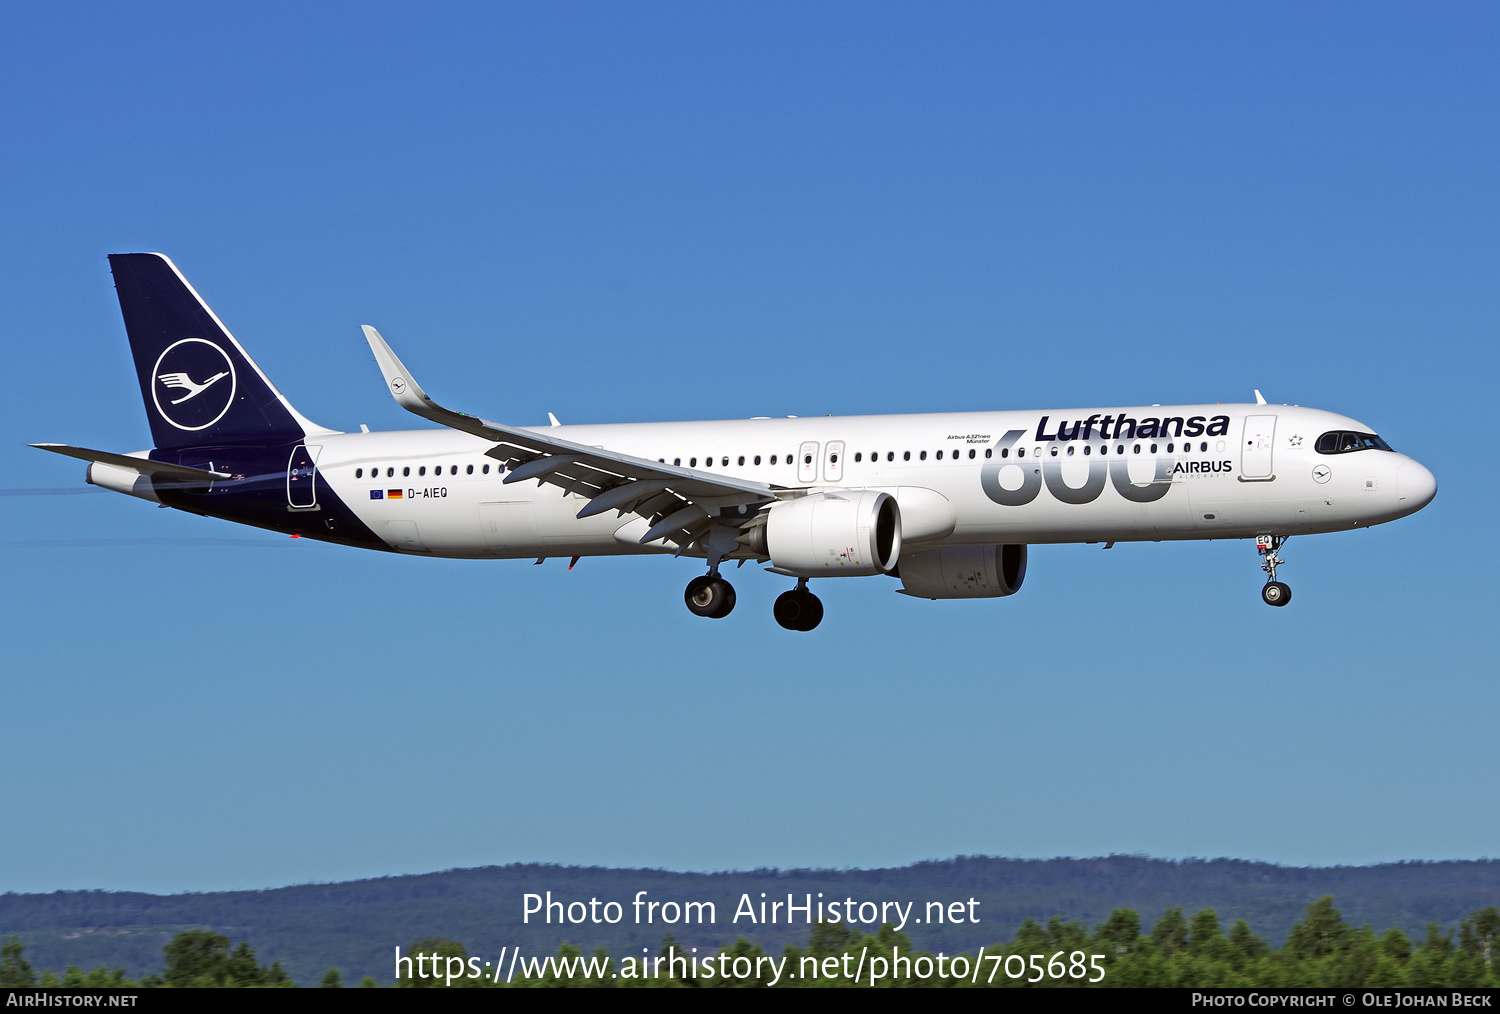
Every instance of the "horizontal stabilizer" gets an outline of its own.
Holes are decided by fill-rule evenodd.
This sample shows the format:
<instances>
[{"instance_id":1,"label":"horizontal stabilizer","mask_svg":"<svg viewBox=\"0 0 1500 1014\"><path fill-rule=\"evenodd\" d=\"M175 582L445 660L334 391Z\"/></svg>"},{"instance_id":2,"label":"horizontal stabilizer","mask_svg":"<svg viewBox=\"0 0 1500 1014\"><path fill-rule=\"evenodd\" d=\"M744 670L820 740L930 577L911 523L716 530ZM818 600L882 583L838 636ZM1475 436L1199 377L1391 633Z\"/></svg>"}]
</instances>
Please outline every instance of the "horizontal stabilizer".
<instances>
[{"instance_id":1,"label":"horizontal stabilizer","mask_svg":"<svg viewBox=\"0 0 1500 1014\"><path fill-rule=\"evenodd\" d=\"M86 461L101 463L136 471L141 474L183 481L203 482L233 478L230 474L157 461L150 459L53 443L37 443L30 446Z\"/></svg>"}]
</instances>

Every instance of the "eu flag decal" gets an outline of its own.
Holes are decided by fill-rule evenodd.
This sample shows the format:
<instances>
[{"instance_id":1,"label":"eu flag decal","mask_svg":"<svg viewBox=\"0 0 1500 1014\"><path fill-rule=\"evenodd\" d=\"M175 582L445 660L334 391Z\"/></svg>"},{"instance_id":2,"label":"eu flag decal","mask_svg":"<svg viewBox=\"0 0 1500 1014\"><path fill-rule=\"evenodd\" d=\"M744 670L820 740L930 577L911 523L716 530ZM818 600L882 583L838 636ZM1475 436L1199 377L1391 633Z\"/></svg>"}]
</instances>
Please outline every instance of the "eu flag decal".
<instances>
[{"instance_id":1,"label":"eu flag decal","mask_svg":"<svg viewBox=\"0 0 1500 1014\"><path fill-rule=\"evenodd\" d=\"M370 500L380 500L384 499L384 490L374 489L376 490L370 490Z\"/></svg>"}]
</instances>

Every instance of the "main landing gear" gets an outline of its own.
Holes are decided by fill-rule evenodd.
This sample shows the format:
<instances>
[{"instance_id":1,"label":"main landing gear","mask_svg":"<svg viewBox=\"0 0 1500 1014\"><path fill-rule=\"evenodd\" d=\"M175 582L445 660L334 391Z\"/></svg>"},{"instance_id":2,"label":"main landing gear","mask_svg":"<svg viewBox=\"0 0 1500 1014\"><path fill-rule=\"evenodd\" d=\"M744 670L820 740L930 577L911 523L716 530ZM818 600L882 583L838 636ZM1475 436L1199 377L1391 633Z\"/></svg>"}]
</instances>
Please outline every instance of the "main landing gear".
<instances>
[{"instance_id":1,"label":"main landing gear","mask_svg":"<svg viewBox=\"0 0 1500 1014\"><path fill-rule=\"evenodd\" d=\"M799 580L797 587L780 595L776 600L773 607L773 615L779 625L786 629L800 631L810 631L818 626L824 616L824 609L820 600L806 588L806 578Z\"/></svg>"},{"instance_id":2,"label":"main landing gear","mask_svg":"<svg viewBox=\"0 0 1500 1014\"><path fill-rule=\"evenodd\" d=\"M694 579L688 585L685 591L685 602L690 611L697 615L712 618L723 618L733 610L736 600L735 592L732 585L721 577L715 571Z\"/></svg>"},{"instance_id":3,"label":"main landing gear","mask_svg":"<svg viewBox=\"0 0 1500 1014\"><path fill-rule=\"evenodd\" d=\"M1262 598L1266 604L1279 607L1287 604L1291 599L1291 590L1287 584L1276 580L1276 568L1286 562L1278 556L1278 551L1285 542L1287 537L1271 535L1257 536L1257 549L1263 558L1261 567L1267 574L1267 580L1261 592Z\"/></svg>"},{"instance_id":4,"label":"main landing gear","mask_svg":"<svg viewBox=\"0 0 1500 1014\"><path fill-rule=\"evenodd\" d=\"M711 618L723 618L733 610L736 602L736 595L732 585L714 571L690 581L683 596L688 609L696 615ZM785 592L776 599L773 609L773 615L779 625L786 629L800 631L811 631L819 625L824 615L824 608L819 598L806 589L806 579L801 579L795 589Z\"/></svg>"}]
</instances>

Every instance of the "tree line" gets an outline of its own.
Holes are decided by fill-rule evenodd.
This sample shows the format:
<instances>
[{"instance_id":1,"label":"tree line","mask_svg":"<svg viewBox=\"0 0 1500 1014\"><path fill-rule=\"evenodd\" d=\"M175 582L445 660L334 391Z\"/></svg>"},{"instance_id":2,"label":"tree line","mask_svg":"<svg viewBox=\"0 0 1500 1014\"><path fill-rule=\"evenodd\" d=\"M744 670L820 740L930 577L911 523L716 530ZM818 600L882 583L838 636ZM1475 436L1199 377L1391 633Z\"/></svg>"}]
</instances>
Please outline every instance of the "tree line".
<instances>
[{"instance_id":1,"label":"tree line","mask_svg":"<svg viewBox=\"0 0 1500 1014\"><path fill-rule=\"evenodd\" d=\"M605 987L1043 987L1323 987L1500 988L1495 951L1500 944L1500 910L1493 906L1476 911L1449 930L1433 922L1417 942L1395 927L1383 933L1346 923L1330 895L1311 903L1280 949L1272 948L1241 918L1225 931L1212 908L1186 916L1181 907L1167 909L1146 932L1137 911L1120 907L1096 927L1055 917L1044 923L1027 917L1012 940L956 955L914 951L908 938L888 924L872 935L838 923L816 924L805 947L787 945L778 958L744 937L688 963L685 949L668 936L657 955L614 957L601 947L590 957L565 942L553 956L526 956L502 976L470 956L460 942L434 937L415 941L401 952L413 960L404 966L396 988ZM153 987L270 988L294 986L277 961L262 967L248 945L207 930L182 931L163 948L164 968L135 982L120 969L36 971L26 959L22 942L12 935L0 947L0 987ZM338 968L328 969L319 986L333 988L345 986ZM850 974L856 955L868 976ZM704 963L721 971L700 974ZM367 975L358 986L377 986Z\"/></svg>"}]
</instances>

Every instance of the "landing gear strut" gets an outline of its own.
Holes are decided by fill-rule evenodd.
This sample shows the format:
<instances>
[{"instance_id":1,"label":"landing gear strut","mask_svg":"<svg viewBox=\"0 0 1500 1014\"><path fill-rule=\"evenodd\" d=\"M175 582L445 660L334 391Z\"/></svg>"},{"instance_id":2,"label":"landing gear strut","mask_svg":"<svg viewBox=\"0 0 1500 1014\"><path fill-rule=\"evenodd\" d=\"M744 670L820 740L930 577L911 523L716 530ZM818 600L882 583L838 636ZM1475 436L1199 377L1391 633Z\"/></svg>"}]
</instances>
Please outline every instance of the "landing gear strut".
<instances>
[{"instance_id":1,"label":"landing gear strut","mask_svg":"<svg viewBox=\"0 0 1500 1014\"><path fill-rule=\"evenodd\" d=\"M776 600L773 607L774 619L785 629L801 631L810 631L818 626L825 614L821 601L806 588L806 578L799 580L797 587L780 595Z\"/></svg>"},{"instance_id":2,"label":"landing gear strut","mask_svg":"<svg viewBox=\"0 0 1500 1014\"><path fill-rule=\"evenodd\" d=\"M696 578L689 583L685 591L685 602L690 611L697 615L712 618L724 618L734 609L736 598L733 586L714 571L706 575Z\"/></svg>"},{"instance_id":3,"label":"landing gear strut","mask_svg":"<svg viewBox=\"0 0 1500 1014\"><path fill-rule=\"evenodd\" d=\"M1261 566L1267 575L1267 581L1262 590L1262 599L1266 604L1279 607L1287 604L1291 599L1291 590L1287 584L1276 580L1276 568L1286 562L1278 556L1278 551L1285 542L1287 537L1272 535L1257 536L1257 549L1263 558Z\"/></svg>"}]
</instances>

